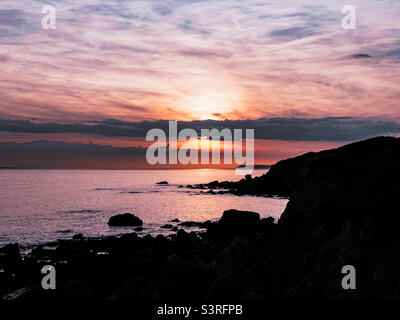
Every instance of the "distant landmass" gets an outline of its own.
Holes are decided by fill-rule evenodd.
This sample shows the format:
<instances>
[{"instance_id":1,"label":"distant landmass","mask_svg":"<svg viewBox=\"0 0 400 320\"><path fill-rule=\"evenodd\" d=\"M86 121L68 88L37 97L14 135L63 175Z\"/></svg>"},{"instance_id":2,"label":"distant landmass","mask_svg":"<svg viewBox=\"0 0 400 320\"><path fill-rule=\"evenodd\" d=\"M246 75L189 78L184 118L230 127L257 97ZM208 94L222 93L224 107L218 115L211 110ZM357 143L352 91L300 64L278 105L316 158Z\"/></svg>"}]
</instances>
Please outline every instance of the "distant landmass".
<instances>
[{"instance_id":1,"label":"distant landmass","mask_svg":"<svg viewBox=\"0 0 400 320\"><path fill-rule=\"evenodd\" d=\"M272 165L254 165L254 169L270 169ZM241 168L246 168L246 165L239 165L241 166L236 167L240 169Z\"/></svg>"}]
</instances>

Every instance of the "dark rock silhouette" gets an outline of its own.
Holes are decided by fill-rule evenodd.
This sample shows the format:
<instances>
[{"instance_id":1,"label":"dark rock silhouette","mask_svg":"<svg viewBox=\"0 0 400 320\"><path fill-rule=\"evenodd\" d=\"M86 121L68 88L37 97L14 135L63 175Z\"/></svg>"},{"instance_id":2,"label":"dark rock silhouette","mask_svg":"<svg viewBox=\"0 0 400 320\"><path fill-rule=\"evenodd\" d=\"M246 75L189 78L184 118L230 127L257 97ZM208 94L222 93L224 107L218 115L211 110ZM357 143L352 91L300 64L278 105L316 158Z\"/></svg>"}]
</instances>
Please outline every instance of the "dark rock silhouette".
<instances>
[{"instance_id":1,"label":"dark rock silhouette","mask_svg":"<svg viewBox=\"0 0 400 320\"><path fill-rule=\"evenodd\" d=\"M394 164L400 158L399 153L399 139L390 137L379 137L347 145L340 148L314 153L310 153L294 158L281 161L271 167L269 171L262 176L249 179L245 178L238 182L220 182L216 181L206 184L191 186L192 188L205 189L228 189L230 193L241 195L260 195L290 197L297 190L303 185L305 178L316 169L323 170L321 169L329 170L336 167L337 165L350 171L354 167L358 167L374 171L379 171L386 165ZM336 165L335 161L339 161Z\"/></svg>"},{"instance_id":2,"label":"dark rock silhouette","mask_svg":"<svg viewBox=\"0 0 400 320\"><path fill-rule=\"evenodd\" d=\"M166 181L162 181L155 184L159 185L168 185L168 182Z\"/></svg>"},{"instance_id":3,"label":"dark rock silhouette","mask_svg":"<svg viewBox=\"0 0 400 320\"><path fill-rule=\"evenodd\" d=\"M143 225L143 221L139 218L134 215L129 213L124 213L126 214L115 215L117 216L112 216L109 220L108 225L111 226L115 227L122 226L137 226L139 227Z\"/></svg>"},{"instance_id":4,"label":"dark rock silhouette","mask_svg":"<svg viewBox=\"0 0 400 320\"><path fill-rule=\"evenodd\" d=\"M219 221L208 226L208 236L214 238L220 238L218 239L226 238L228 239L237 236L248 234L252 234L258 231L260 219L260 215L254 212L242 211L232 209L225 211Z\"/></svg>"},{"instance_id":5,"label":"dark rock silhouette","mask_svg":"<svg viewBox=\"0 0 400 320\"><path fill-rule=\"evenodd\" d=\"M177 224L182 227L191 228L195 227L200 228L207 228L209 224L209 222L199 222L191 221L188 221L184 222Z\"/></svg>"},{"instance_id":6,"label":"dark rock silhouette","mask_svg":"<svg viewBox=\"0 0 400 320\"><path fill-rule=\"evenodd\" d=\"M219 221L206 223L207 230L202 233L180 231L170 237L147 235L141 238L135 234L97 239L83 239L79 241L59 241L56 250L36 249L22 261L18 246L12 245L0 248L0 267L5 271L0 274L0 296L21 288L31 289L17 299L25 301L46 301L67 299L98 300L141 300L198 301L202 299L229 301L284 299L309 299L314 301L332 299L371 299L400 300L400 197L400 139L381 137L349 145L338 149L304 155L278 163L264 176L233 183L213 183L218 186L230 186L240 194L269 194L290 196L290 201L277 224L273 218L260 219L259 214L232 210L225 212ZM49 260L57 268L58 289L53 292L46 292L40 288L41 268ZM357 272L357 290L343 290L341 283L343 278L342 269L345 265L353 265Z\"/></svg>"},{"instance_id":7,"label":"dark rock silhouette","mask_svg":"<svg viewBox=\"0 0 400 320\"><path fill-rule=\"evenodd\" d=\"M163 229L173 229L173 225L169 224L166 224L160 227Z\"/></svg>"},{"instance_id":8,"label":"dark rock silhouette","mask_svg":"<svg viewBox=\"0 0 400 320\"><path fill-rule=\"evenodd\" d=\"M20 264L21 264L22 260L20 252L19 245L17 244L8 244L0 249L0 266L4 267L5 269L13 271L17 269Z\"/></svg>"},{"instance_id":9,"label":"dark rock silhouette","mask_svg":"<svg viewBox=\"0 0 400 320\"><path fill-rule=\"evenodd\" d=\"M84 239L84 236L81 234L76 234L73 236L73 240L80 240Z\"/></svg>"}]
</instances>

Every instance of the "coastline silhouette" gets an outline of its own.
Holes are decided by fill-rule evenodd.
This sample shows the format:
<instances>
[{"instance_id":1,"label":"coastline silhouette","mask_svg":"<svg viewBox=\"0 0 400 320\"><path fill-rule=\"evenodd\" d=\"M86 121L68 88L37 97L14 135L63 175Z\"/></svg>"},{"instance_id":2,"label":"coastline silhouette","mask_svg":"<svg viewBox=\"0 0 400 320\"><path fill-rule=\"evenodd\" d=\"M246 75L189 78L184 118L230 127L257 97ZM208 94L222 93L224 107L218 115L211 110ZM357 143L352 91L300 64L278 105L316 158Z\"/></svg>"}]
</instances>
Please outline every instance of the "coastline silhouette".
<instances>
[{"instance_id":1,"label":"coastline silhouette","mask_svg":"<svg viewBox=\"0 0 400 320\"><path fill-rule=\"evenodd\" d=\"M22 259L18 244L10 244L0 248L0 296L18 301L61 300L137 300L156 301L166 299L174 301L225 300L245 301L279 299L307 299L318 300L341 299L374 299L399 300L398 282L400 278L397 270L400 263L400 239L398 235L400 224L399 180L400 176L400 139L390 137L377 137L335 149L304 155L277 163L265 175L236 182L215 182L203 185L203 189L217 190L223 189L238 195L289 196L289 203L277 224L272 217L261 219L258 213L234 210L225 211L218 222L201 222L202 232L187 232L177 226L178 231L170 237L160 235L139 237L136 233L93 239L80 236L50 244L38 246ZM58 290L43 291L40 285L41 269L45 263L52 263L57 271ZM357 290L344 290L341 283L343 277L342 268L347 265L353 266L357 272Z\"/></svg>"}]
</instances>

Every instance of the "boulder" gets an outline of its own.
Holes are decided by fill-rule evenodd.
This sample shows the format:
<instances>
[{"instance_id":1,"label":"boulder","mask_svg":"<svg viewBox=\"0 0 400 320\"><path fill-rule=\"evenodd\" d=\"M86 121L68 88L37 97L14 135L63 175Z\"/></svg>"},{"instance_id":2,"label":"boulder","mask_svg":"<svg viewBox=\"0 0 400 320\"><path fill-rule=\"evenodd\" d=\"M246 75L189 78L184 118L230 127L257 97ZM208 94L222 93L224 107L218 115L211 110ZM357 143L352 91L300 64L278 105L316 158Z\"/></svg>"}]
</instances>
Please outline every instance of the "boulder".
<instances>
[{"instance_id":1,"label":"boulder","mask_svg":"<svg viewBox=\"0 0 400 320\"><path fill-rule=\"evenodd\" d=\"M139 218L134 215L129 213L124 213L126 214L122 214L114 216L113 216L109 219L108 224L110 226L116 227L131 226L139 226L139 227L143 225L143 221Z\"/></svg>"},{"instance_id":2,"label":"boulder","mask_svg":"<svg viewBox=\"0 0 400 320\"><path fill-rule=\"evenodd\" d=\"M260 221L260 215L255 212L245 211L241 211L232 209L224 212L220 220L220 225L231 228L253 228L255 229Z\"/></svg>"},{"instance_id":3,"label":"boulder","mask_svg":"<svg viewBox=\"0 0 400 320\"><path fill-rule=\"evenodd\" d=\"M209 222L206 225L208 238L213 241L214 240L225 240L229 241L233 240L237 236L245 235L254 234L259 231L260 227L260 215L255 212L245 211L241 211L232 209L224 212L221 218L217 223L213 223Z\"/></svg>"}]
</instances>

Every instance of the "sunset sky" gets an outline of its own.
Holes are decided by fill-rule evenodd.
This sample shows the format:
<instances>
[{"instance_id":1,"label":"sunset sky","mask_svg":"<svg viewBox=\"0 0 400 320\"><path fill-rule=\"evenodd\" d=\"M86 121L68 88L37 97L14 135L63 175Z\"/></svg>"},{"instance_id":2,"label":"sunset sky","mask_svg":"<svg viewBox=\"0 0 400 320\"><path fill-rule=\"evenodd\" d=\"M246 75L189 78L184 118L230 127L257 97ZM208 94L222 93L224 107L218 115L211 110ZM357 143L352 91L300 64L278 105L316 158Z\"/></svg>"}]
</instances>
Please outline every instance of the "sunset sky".
<instances>
[{"instance_id":1,"label":"sunset sky","mask_svg":"<svg viewBox=\"0 0 400 320\"><path fill-rule=\"evenodd\" d=\"M31 0L2 0L0 7L0 142L28 142L38 140L52 140L73 143L93 143L126 148L144 146L145 129L158 126L158 120L185 120L188 127L211 124L205 120L218 120L213 125L224 128L224 119L227 127L256 128L257 163L272 163L289 156L309 151L314 151L377 135L400 135L400 1L390 0L339 1L335 0L296 1L222 0L150 0L146 1L102 0L61 1ZM43 30L41 26L44 5L54 5L57 13L57 30ZM357 23L355 31L342 29L342 8L345 4L356 7ZM13 164L2 152L0 165Z\"/></svg>"}]
</instances>

